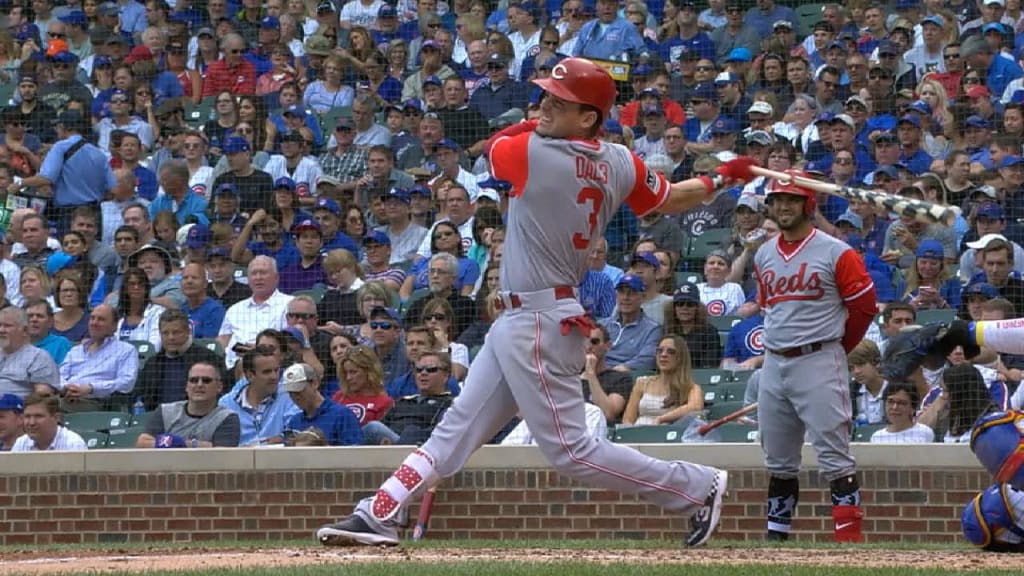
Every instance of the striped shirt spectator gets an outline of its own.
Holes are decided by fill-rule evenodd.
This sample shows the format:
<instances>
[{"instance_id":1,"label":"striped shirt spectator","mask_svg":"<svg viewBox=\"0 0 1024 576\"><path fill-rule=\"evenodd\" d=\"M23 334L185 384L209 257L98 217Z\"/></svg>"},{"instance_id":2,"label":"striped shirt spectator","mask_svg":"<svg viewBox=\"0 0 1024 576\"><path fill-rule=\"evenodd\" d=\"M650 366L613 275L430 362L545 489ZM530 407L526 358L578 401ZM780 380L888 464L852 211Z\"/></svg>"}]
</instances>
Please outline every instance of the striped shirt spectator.
<instances>
[{"instance_id":1,"label":"striped shirt spectator","mask_svg":"<svg viewBox=\"0 0 1024 576\"><path fill-rule=\"evenodd\" d=\"M16 440L11 450L13 452L46 451L68 451L87 450L87 446L82 437L59 424L58 419L60 404L56 396L32 394L25 401L23 415L25 433Z\"/></svg>"},{"instance_id":2,"label":"striped shirt spectator","mask_svg":"<svg viewBox=\"0 0 1024 576\"><path fill-rule=\"evenodd\" d=\"M108 305L100 305L93 309L89 317L88 335L81 343L70 350L61 366L59 387L61 394L72 406L79 402L86 406L85 400L106 398L115 393L129 393L133 390L138 370L138 355L133 345L118 340L115 334L118 319L116 310Z\"/></svg>"}]
</instances>

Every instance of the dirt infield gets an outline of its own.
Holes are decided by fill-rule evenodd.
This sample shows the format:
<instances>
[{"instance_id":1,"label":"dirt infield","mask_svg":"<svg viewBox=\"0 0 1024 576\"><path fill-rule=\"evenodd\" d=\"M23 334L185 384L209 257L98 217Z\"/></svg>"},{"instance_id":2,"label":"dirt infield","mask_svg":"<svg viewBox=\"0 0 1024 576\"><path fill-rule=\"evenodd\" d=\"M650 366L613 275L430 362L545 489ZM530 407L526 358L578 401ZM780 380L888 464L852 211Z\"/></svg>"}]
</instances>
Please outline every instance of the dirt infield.
<instances>
[{"instance_id":1,"label":"dirt infield","mask_svg":"<svg viewBox=\"0 0 1024 576\"><path fill-rule=\"evenodd\" d=\"M355 562L415 562L432 563L478 561L528 560L536 562L576 561L580 562L712 565L729 564L794 565L812 566L943 569L954 570L1006 569L1006 562L997 555L971 551L905 551L870 549L838 550L779 548L768 549L744 548L715 548L696 550L671 550L665 549L594 551L581 550L453 548L265 548L224 550L199 547L185 551L129 552L114 554L109 551L83 551L65 554L17 553L0 555L0 575L28 574L39 575L78 573L142 572L154 570L200 570L218 568L281 567L312 565L348 564Z\"/></svg>"}]
</instances>

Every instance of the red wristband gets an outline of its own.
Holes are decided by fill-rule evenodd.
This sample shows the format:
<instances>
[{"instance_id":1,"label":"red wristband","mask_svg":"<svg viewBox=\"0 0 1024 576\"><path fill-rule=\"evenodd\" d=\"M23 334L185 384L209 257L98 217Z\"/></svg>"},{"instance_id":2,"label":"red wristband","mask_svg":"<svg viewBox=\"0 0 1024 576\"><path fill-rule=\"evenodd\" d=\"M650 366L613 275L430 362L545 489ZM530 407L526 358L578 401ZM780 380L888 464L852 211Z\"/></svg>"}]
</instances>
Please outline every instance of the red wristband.
<instances>
[{"instance_id":1,"label":"red wristband","mask_svg":"<svg viewBox=\"0 0 1024 576\"><path fill-rule=\"evenodd\" d=\"M725 178L720 174L714 173L716 174L699 176L698 179L701 180L707 190L707 197L711 197L715 195L718 189L722 187L725 183Z\"/></svg>"}]
</instances>

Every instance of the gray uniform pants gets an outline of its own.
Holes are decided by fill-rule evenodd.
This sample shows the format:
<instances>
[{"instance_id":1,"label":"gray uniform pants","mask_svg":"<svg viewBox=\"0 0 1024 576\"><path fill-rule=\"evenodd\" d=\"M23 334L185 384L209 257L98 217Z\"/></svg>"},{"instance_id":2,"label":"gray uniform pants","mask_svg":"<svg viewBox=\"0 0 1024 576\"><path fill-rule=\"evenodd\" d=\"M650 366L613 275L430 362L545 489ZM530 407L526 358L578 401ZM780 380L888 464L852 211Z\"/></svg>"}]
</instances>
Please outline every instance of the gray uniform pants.
<instances>
[{"instance_id":1,"label":"gray uniform pants","mask_svg":"<svg viewBox=\"0 0 1024 576\"><path fill-rule=\"evenodd\" d=\"M806 433L817 454L822 475L828 482L855 473L855 461L850 454L851 408L846 354L838 341L824 345L819 351L790 359L767 351L759 379L758 406L760 440L765 456L765 466L773 476L786 479L797 477L801 466L801 451Z\"/></svg>"},{"instance_id":2,"label":"gray uniform pants","mask_svg":"<svg viewBox=\"0 0 1024 576\"><path fill-rule=\"evenodd\" d=\"M667 462L649 457L629 447L594 438L586 431L584 403L579 376L584 365L584 339L590 336L574 328L567 336L561 333L561 320L585 314L579 303L572 299L523 298L524 308L507 310L494 323L481 350L472 364L462 391L422 449L434 458L437 473L444 478L456 473L479 446L486 442L519 411L527 423L541 451L556 470L592 486L637 495L668 510L689 516L696 512L710 492L716 469L684 462ZM547 304L531 306L534 301Z\"/></svg>"}]
</instances>

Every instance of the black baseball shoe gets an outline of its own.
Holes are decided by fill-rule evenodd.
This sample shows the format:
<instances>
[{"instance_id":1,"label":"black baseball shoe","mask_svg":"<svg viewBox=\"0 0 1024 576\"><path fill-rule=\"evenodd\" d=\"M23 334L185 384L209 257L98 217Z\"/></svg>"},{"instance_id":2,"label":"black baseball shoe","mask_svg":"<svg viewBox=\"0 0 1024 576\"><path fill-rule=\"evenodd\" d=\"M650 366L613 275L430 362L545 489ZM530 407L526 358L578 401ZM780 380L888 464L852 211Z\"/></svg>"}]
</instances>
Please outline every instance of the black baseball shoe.
<instances>
[{"instance_id":1,"label":"black baseball shoe","mask_svg":"<svg viewBox=\"0 0 1024 576\"><path fill-rule=\"evenodd\" d=\"M691 532L686 541L687 547L698 547L704 545L710 538L716 529L720 519L722 507L722 501L727 489L728 473L720 469L716 474L710 491L703 505L691 519Z\"/></svg>"},{"instance_id":2,"label":"black baseball shoe","mask_svg":"<svg viewBox=\"0 0 1024 576\"><path fill-rule=\"evenodd\" d=\"M323 526L316 533L317 538L324 546L394 546L399 544L398 532L393 525L380 525L377 529L358 514L353 514L336 523Z\"/></svg>"}]
</instances>

